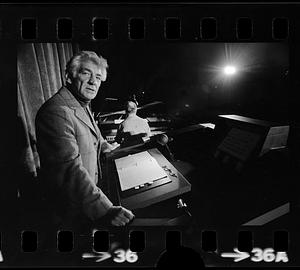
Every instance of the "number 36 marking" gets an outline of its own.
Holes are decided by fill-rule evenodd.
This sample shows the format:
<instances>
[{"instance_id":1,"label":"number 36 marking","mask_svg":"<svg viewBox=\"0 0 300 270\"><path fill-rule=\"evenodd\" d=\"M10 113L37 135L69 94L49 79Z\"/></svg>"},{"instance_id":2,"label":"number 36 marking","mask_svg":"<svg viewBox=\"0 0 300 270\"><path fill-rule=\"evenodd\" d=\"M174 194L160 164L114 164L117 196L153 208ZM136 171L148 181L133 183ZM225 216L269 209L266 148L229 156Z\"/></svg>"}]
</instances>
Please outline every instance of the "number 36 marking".
<instances>
[{"instance_id":1,"label":"number 36 marking","mask_svg":"<svg viewBox=\"0 0 300 270\"><path fill-rule=\"evenodd\" d=\"M137 261L138 259L138 257L136 253L135 252L131 252L129 249L125 251L126 250L120 249L118 249L114 251L114 253L116 256L113 260L118 263L122 263L126 261L130 263L133 263Z\"/></svg>"},{"instance_id":2,"label":"number 36 marking","mask_svg":"<svg viewBox=\"0 0 300 270\"><path fill-rule=\"evenodd\" d=\"M288 258L286 252L277 252L275 256L274 251L275 250L271 248L267 248L263 250L259 248L253 248L252 253L254 253L254 254L251 258L252 261L257 262L263 261L267 262L271 262L275 260L275 262L284 261L282 262L287 262L288 260Z\"/></svg>"}]
</instances>

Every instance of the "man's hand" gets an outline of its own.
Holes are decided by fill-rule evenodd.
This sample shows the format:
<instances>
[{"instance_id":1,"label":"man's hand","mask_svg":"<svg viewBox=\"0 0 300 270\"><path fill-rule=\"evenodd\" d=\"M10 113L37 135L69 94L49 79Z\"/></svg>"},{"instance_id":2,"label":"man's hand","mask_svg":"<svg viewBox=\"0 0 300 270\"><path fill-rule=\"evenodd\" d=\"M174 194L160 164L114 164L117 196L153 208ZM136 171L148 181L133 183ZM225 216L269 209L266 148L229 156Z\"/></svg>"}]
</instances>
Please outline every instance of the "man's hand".
<instances>
[{"instance_id":1,"label":"man's hand","mask_svg":"<svg viewBox=\"0 0 300 270\"><path fill-rule=\"evenodd\" d=\"M120 146L120 144L119 144L116 142L115 142L111 144L107 142L103 143L103 153L108 153L114 150Z\"/></svg>"},{"instance_id":2,"label":"man's hand","mask_svg":"<svg viewBox=\"0 0 300 270\"><path fill-rule=\"evenodd\" d=\"M123 226L130 222L134 217L133 213L129 210L123 207L119 206L112 206L108 211L108 213L107 213L110 218L110 221L111 225L116 226Z\"/></svg>"}]
</instances>

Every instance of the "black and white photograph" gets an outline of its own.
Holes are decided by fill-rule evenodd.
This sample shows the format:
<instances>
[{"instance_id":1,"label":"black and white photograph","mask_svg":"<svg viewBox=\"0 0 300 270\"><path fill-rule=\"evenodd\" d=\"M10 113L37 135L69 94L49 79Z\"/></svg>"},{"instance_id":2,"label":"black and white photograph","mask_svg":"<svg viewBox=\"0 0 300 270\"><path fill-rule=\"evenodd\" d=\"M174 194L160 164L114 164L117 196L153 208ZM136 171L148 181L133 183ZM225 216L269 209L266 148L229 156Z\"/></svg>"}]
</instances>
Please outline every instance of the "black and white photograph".
<instances>
[{"instance_id":1,"label":"black and white photograph","mask_svg":"<svg viewBox=\"0 0 300 270\"><path fill-rule=\"evenodd\" d=\"M292 33L293 44L288 36L254 38L257 28L242 32L233 27L232 31L238 38L231 38L230 31L219 21L204 13L189 23L198 31L193 39L191 27L185 32L189 14L196 15L192 5L183 8L133 7L133 13L143 16L131 15L129 6L84 7L83 14L91 13L85 20L81 19L75 27L80 6L75 6L72 14L56 9L54 14L61 12L63 19L54 21L52 15L34 28L41 34L40 38L17 39L10 51L15 51L14 66L6 68L16 74L5 77L6 66L2 62L0 86L8 88L13 80L16 102L14 144L17 150L10 162L3 162L4 181L1 185L1 203L4 207L1 215L0 266L37 267L164 267L171 262L183 267L193 263L199 268L221 266L225 267L298 266L297 253L300 205L298 184L300 159L299 101L296 92L299 87L299 42ZM61 22L67 30L71 23L72 35L61 31L61 38L47 38L46 29L58 29ZM5 51L9 43L2 35L1 58L8 59ZM261 16L274 36L274 20ZM286 22L280 14L278 23L284 26ZM233 24L237 22L234 15L228 15ZM42 14L46 14L46 7L38 7ZM33 22L30 15L26 15L29 25ZM210 33L215 25L216 37ZM3 153L9 152L8 141ZM261 15L267 9L260 8ZM89 26L84 32L83 25Z\"/></svg>"}]
</instances>

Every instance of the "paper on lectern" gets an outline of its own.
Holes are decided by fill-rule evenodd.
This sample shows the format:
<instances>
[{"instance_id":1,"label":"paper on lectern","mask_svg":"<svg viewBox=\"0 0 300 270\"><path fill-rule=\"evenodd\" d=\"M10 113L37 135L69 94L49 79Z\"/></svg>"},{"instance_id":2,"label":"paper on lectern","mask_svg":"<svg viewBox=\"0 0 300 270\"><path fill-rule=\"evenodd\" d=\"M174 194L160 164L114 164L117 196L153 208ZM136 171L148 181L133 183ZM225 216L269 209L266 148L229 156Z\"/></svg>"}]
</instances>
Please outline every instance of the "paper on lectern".
<instances>
[{"instance_id":1,"label":"paper on lectern","mask_svg":"<svg viewBox=\"0 0 300 270\"><path fill-rule=\"evenodd\" d=\"M115 160L116 165L120 183L121 189L123 191L151 182L167 177L166 172L161 168L156 159L151 156L147 151L143 152L121 158Z\"/></svg>"}]
</instances>

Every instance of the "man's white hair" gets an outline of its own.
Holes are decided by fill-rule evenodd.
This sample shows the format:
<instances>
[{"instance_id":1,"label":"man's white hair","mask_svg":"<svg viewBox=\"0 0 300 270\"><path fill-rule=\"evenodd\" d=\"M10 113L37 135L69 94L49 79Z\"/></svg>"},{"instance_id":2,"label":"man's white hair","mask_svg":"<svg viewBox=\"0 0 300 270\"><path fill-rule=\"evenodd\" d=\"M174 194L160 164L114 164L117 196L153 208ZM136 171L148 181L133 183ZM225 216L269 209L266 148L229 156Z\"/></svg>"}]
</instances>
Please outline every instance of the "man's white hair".
<instances>
[{"instance_id":1,"label":"man's white hair","mask_svg":"<svg viewBox=\"0 0 300 270\"><path fill-rule=\"evenodd\" d=\"M102 73L101 78L102 81L105 81L107 77L107 71L108 67L107 60L100 55L97 55L95 52L91 51L80 51L71 58L66 65L66 69L65 74L66 72L66 78L73 78L76 76L81 64L86 61L90 61L94 63L100 68Z\"/></svg>"}]
</instances>

